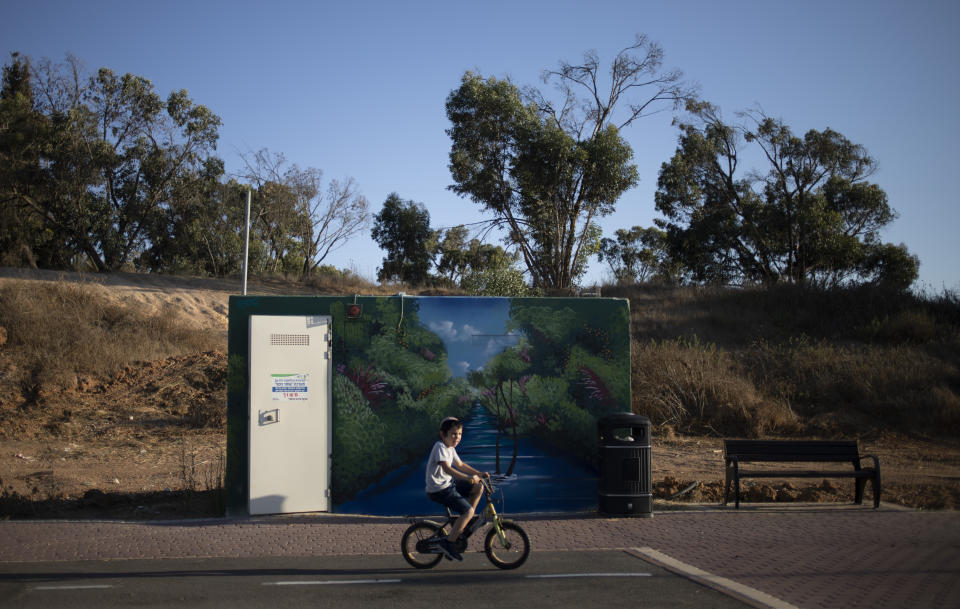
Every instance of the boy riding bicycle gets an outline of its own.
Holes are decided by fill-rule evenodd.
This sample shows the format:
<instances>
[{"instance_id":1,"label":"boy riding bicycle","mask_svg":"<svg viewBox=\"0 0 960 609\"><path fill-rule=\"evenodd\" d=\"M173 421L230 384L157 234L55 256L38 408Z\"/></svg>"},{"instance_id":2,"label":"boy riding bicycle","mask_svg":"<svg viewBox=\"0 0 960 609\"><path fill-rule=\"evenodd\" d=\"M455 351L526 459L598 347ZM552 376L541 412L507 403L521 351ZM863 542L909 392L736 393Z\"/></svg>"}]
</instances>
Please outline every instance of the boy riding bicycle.
<instances>
[{"instance_id":1,"label":"boy riding bicycle","mask_svg":"<svg viewBox=\"0 0 960 609\"><path fill-rule=\"evenodd\" d=\"M475 513L482 494L481 478L489 478L489 473L480 471L460 460L455 448L462 439L462 422L454 417L448 417L441 423L440 440L436 442L431 451L426 470L426 492L430 499L447 507L459 515L448 536L440 541L439 547L448 559L463 560L454 544L459 536ZM464 494L469 496L469 500L464 498Z\"/></svg>"}]
</instances>

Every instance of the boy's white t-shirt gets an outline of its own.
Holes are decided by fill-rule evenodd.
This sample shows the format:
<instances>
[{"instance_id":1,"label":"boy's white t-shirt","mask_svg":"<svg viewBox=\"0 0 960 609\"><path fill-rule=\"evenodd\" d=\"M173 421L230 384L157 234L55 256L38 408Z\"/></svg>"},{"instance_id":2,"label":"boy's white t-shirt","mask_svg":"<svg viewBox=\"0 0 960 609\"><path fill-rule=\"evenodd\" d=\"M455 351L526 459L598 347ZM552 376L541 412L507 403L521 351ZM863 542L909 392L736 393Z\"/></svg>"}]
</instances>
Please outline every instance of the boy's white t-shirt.
<instances>
[{"instance_id":1,"label":"boy's white t-shirt","mask_svg":"<svg viewBox=\"0 0 960 609\"><path fill-rule=\"evenodd\" d=\"M433 447L429 456L426 471L426 493L432 493L440 491L452 485L453 483L453 477L444 471L440 464L441 462L445 462L455 467L460 461L455 448L447 446L441 441L437 441Z\"/></svg>"}]
</instances>

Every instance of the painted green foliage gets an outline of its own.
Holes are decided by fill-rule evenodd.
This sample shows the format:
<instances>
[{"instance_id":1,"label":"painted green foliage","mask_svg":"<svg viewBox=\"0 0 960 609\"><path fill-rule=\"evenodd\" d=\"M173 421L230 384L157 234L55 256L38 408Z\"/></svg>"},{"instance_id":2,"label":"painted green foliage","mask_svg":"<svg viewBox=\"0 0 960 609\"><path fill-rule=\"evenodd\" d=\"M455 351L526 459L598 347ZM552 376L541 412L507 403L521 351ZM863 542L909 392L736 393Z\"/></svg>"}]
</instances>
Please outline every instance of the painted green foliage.
<instances>
[{"instance_id":1,"label":"painted green foliage","mask_svg":"<svg viewBox=\"0 0 960 609\"><path fill-rule=\"evenodd\" d=\"M343 502L388 472L405 463L420 458L435 436L438 421L448 415L465 416L471 404L469 388L463 379L453 379L447 363L447 354L441 340L419 322L416 300L382 298L375 301L364 314L364 321L346 321L342 302L331 305L335 336L346 337L334 343L335 367L333 385L334 421L332 489L335 502ZM351 341L351 333L360 339ZM359 324L368 324L358 331Z\"/></svg>"},{"instance_id":2,"label":"painted green foliage","mask_svg":"<svg viewBox=\"0 0 960 609\"><path fill-rule=\"evenodd\" d=\"M516 461L517 438L525 434L532 434L590 462L596 462L598 450L596 432L598 418L614 412L630 410L628 315L626 307L616 308L607 316L598 316L598 308L590 301L572 302L560 308L519 299L512 301L508 330L522 334L521 340L492 358L483 370L470 375L470 380L481 393L483 403L498 422L498 430L506 451L513 447L513 456L501 455L499 440L496 458L498 470L510 476Z\"/></svg>"}]
</instances>

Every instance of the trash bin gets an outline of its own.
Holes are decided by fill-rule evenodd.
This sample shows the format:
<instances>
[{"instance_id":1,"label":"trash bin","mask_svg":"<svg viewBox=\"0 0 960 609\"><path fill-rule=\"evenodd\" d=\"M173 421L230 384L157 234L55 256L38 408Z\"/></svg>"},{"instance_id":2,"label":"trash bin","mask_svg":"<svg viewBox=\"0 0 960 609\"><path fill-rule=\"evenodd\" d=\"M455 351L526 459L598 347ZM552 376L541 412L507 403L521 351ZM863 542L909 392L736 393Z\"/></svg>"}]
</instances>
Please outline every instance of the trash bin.
<instances>
[{"instance_id":1,"label":"trash bin","mask_svg":"<svg viewBox=\"0 0 960 609\"><path fill-rule=\"evenodd\" d=\"M650 429L649 418L631 413L616 413L602 418L598 423L600 442L600 477L598 487L600 513L647 517L652 517L652 479Z\"/></svg>"}]
</instances>

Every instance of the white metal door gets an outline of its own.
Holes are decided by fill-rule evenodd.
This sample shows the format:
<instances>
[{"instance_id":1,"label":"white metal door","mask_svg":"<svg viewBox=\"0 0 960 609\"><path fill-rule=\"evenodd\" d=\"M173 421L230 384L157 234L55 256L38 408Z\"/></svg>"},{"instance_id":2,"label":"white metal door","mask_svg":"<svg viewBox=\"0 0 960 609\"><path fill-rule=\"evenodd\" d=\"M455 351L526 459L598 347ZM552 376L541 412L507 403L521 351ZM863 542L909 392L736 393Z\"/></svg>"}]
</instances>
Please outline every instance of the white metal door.
<instances>
[{"instance_id":1,"label":"white metal door","mask_svg":"<svg viewBox=\"0 0 960 609\"><path fill-rule=\"evenodd\" d=\"M282 316L252 315L250 319L249 359L250 363L249 514L260 514L329 511L330 464L332 439L331 428L331 391L330 316Z\"/></svg>"}]
</instances>

